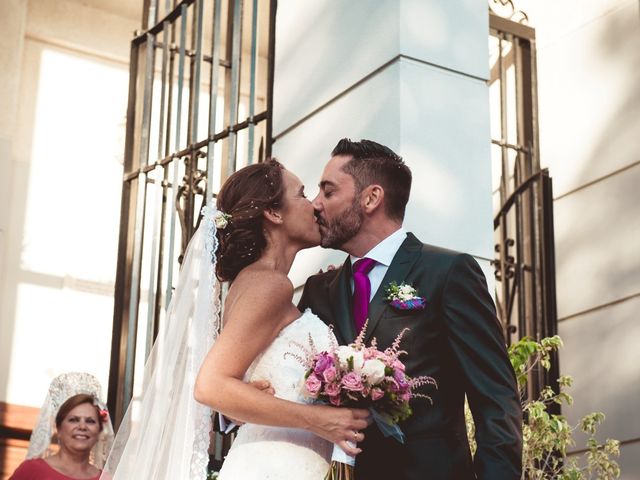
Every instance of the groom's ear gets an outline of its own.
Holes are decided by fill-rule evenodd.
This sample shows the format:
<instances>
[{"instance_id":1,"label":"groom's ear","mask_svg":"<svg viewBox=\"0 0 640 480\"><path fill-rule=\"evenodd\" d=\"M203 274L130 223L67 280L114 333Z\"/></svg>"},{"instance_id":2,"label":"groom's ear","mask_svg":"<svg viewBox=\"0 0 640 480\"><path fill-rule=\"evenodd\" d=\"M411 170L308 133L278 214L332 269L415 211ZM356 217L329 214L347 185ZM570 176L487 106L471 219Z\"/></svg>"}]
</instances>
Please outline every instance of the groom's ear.
<instances>
[{"instance_id":1,"label":"groom's ear","mask_svg":"<svg viewBox=\"0 0 640 480\"><path fill-rule=\"evenodd\" d=\"M361 203L363 210L367 213L372 213L382 205L384 200L384 189L380 185L374 184L370 185L363 190L361 196Z\"/></svg>"},{"instance_id":2,"label":"groom's ear","mask_svg":"<svg viewBox=\"0 0 640 480\"><path fill-rule=\"evenodd\" d=\"M263 211L263 215L265 219L272 223L277 224L281 224L283 223L283 219L280 211L279 210L271 209L267 209Z\"/></svg>"}]
</instances>

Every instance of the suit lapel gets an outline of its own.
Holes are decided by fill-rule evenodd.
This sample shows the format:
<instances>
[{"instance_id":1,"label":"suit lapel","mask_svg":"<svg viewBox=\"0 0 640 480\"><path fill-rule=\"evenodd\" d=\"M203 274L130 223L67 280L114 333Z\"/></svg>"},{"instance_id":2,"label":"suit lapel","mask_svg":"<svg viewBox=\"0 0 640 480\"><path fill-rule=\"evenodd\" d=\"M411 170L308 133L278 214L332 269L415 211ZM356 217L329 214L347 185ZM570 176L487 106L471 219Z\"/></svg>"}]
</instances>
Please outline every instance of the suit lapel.
<instances>
[{"instance_id":1,"label":"suit lapel","mask_svg":"<svg viewBox=\"0 0 640 480\"><path fill-rule=\"evenodd\" d=\"M351 263L348 256L338 274L337 274L329 285L329 298L334 320L333 323L337 329L337 334L342 337L343 343L351 343L355 337L355 330L353 322L353 317L351 305L351 287L350 283L351 277Z\"/></svg>"},{"instance_id":2,"label":"suit lapel","mask_svg":"<svg viewBox=\"0 0 640 480\"><path fill-rule=\"evenodd\" d=\"M411 269L420 256L422 247L422 243L412 234L408 232L407 237L400 247L393 259L386 273L380 286L371 301L369 307L369 317L367 330L365 336L365 342L369 342L384 312L389 307L388 303L384 298L385 295L384 290L393 280L399 284L403 282L406 278Z\"/></svg>"}]
</instances>

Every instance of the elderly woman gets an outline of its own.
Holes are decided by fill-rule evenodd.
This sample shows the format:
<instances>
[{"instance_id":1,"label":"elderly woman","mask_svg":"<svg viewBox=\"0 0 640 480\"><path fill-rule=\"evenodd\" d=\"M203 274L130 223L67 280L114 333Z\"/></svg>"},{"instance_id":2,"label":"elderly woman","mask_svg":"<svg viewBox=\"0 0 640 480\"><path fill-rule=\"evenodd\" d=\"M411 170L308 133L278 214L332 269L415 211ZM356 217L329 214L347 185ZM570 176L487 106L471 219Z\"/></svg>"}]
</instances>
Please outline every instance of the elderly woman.
<instances>
[{"instance_id":1,"label":"elderly woman","mask_svg":"<svg viewBox=\"0 0 640 480\"><path fill-rule=\"evenodd\" d=\"M64 480L99 479L107 447L113 434L107 411L102 407L98 397L99 393L87 387L87 383L93 383L94 377L83 374L65 374L65 377L55 379L40 416L40 420L33 433L27 458L15 471L9 480ZM68 396L69 392L74 390L73 385L63 385L63 389L56 389L56 380L58 386L66 380L76 384L82 384L85 388L78 388L86 392ZM55 436L59 447L54 454L50 446L52 435L48 424L55 423Z\"/></svg>"}]
</instances>

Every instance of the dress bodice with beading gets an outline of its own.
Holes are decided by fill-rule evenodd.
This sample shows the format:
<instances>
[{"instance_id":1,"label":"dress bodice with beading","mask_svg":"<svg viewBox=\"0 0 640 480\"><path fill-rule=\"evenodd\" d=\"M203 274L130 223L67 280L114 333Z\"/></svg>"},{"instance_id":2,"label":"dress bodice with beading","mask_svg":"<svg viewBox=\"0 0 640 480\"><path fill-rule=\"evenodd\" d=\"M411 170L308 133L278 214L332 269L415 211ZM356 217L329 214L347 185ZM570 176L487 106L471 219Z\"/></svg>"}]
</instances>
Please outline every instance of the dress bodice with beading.
<instances>
[{"instance_id":1,"label":"dress bodice with beading","mask_svg":"<svg viewBox=\"0 0 640 480\"><path fill-rule=\"evenodd\" d=\"M297 480L322 480L328 471L332 447L330 443L308 431L288 428L271 427L253 424L246 424L241 426L226 458L219 476L220 480L262 480L266 479ZM290 353L301 354L301 349L295 343L308 346L310 337L318 351L328 350L334 333L315 315L308 309L296 320L284 328L265 351L255 359L245 375L245 381L268 380L275 391L277 397L297 403L305 403L309 401L302 396L301 390L305 369Z\"/></svg>"}]
</instances>

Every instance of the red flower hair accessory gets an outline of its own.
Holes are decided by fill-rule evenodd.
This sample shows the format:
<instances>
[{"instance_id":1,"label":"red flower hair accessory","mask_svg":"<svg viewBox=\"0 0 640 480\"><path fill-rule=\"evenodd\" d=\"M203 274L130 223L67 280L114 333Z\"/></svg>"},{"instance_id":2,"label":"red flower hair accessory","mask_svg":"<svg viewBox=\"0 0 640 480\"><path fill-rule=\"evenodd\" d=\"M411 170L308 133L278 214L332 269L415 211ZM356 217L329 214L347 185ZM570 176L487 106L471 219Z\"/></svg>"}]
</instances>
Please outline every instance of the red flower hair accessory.
<instances>
[{"instance_id":1,"label":"red flower hair accessory","mask_svg":"<svg viewBox=\"0 0 640 480\"><path fill-rule=\"evenodd\" d=\"M104 409L100 409L99 412L99 416L102 423L106 423L109 419L109 414L107 409L106 408Z\"/></svg>"}]
</instances>

